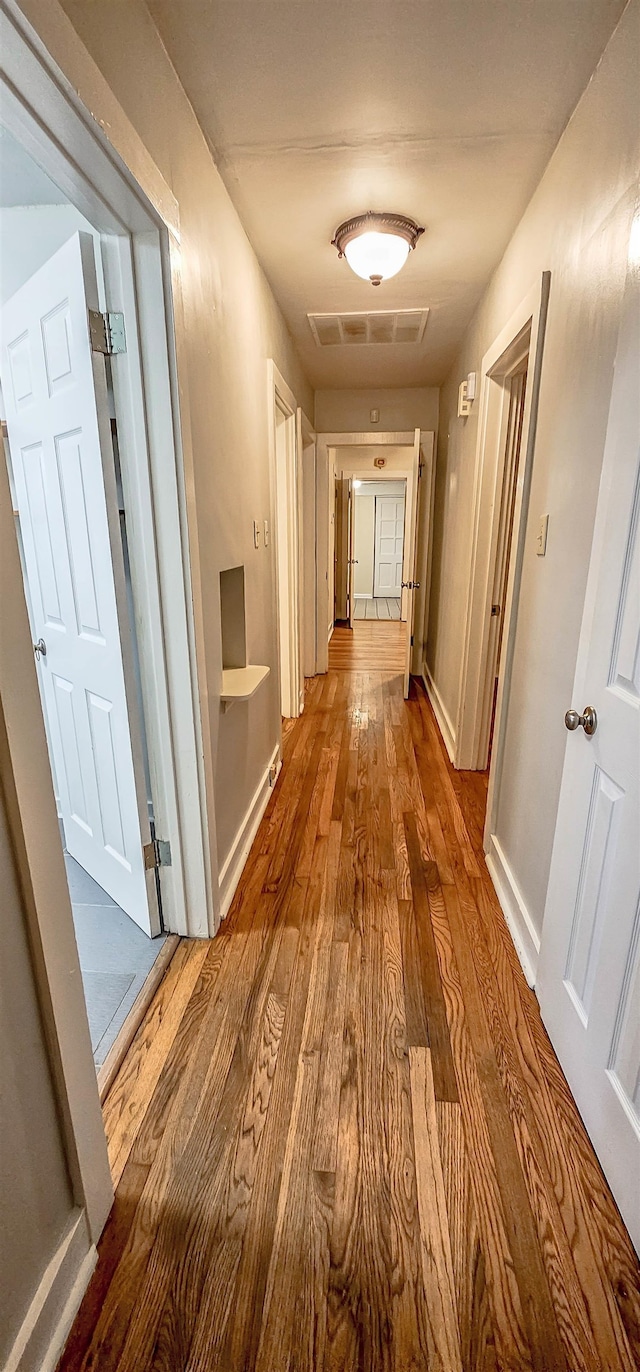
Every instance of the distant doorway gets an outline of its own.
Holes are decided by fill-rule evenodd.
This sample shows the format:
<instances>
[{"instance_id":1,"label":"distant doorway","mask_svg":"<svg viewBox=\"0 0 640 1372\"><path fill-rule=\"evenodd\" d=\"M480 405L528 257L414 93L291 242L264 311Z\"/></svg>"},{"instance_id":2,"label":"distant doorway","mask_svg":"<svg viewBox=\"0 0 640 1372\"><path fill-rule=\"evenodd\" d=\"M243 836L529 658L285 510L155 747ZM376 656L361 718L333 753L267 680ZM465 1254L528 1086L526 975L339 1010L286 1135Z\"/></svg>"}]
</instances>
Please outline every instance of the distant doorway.
<instances>
[{"instance_id":1,"label":"distant doorway","mask_svg":"<svg viewBox=\"0 0 640 1372\"><path fill-rule=\"evenodd\" d=\"M406 480L379 482L355 478L353 482L354 494L354 567L353 571L354 619L376 621L400 620L404 618L402 614L402 589L405 529Z\"/></svg>"}]
</instances>

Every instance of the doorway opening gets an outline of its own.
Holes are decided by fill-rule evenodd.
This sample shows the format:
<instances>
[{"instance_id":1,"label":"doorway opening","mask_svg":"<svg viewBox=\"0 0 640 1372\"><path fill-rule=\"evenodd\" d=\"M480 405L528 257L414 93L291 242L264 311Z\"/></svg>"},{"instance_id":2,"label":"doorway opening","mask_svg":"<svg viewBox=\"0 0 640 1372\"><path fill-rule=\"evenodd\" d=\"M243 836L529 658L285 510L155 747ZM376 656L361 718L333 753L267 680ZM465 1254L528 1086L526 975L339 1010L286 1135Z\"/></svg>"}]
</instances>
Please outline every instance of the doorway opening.
<instances>
[{"instance_id":1,"label":"doorway opening","mask_svg":"<svg viewBox=\"0 0 640 1372\"><path fill-rule=\"evenodd\" d=\"M430 574L433 491L433 434L416 431L405 433L317 434L318 502L318 624L327 623L327 646L319 645L320 671L332 667L343 669L397 670L404 676L404 692L408 696L411 672L422 672ZM358 502L363 498L366 515L358 519Z\"/></svg>"},{"instance_id":2,"label":"doorway opening","mask_svg":"<svg viewBox=\"0 0 640 1372\"><path fill-rule=\"evenodd\" d=\"M484 694L484 709L480 748L480 759L486 754L486 771L490 768L498 691L501 653L503 639L504 615L512 552L516 498L519 480L529 355L530 329L521 343L522 352L502 378L505 414L503 445L502 477L497 525L497 541L492 589L490 634L487 657L487 676Z\"/></svg>"},{"instance_id":3,"label":"doorway opening","mask_svg":"<svg viewBox=\"0 0 640 1372\"><path fill-rule=\"evenodd\" d=\"M271 415L272 452L273 520L275 536L275 567L279 670L280 706L283 720L297 718L303 709L304 699L302 607L304 576L304 563L302 553L303 503L302 459L302 443L298 430L301 426L301 415L295 397L271 360L268 380ZM268 544L268 525L263 533ZM257 529L256 542L257 547L261 533Z\"/></svg>"},{"instance_id":4,"label":"doorway opening","mask_svg":"<svg viewBox=\"0 0 640 1372\"><path fill-rule=\"evenodd\" d=\"M154 817L141 682L111 361L91 349L87 310L102 316L106 306L100 235L4 127L0 134L0 194L2 347L0 365L2 435L44 718L45 730L95 1065L102 1070L165 944L160 884L146 864L144 840L153 841Z\"/></svg>"},{"instance_id":5,"label":"doorway opening","mask_svg":"<svg viewBox=\"0 0 640 1372\"><path fill-rule=\"evenodd\" d=\"M354 495L354 572L353 576L354 620L401 621L405 526L406 480L378 482L357 478L353 481Z\"/></svg>"}]
</instances>

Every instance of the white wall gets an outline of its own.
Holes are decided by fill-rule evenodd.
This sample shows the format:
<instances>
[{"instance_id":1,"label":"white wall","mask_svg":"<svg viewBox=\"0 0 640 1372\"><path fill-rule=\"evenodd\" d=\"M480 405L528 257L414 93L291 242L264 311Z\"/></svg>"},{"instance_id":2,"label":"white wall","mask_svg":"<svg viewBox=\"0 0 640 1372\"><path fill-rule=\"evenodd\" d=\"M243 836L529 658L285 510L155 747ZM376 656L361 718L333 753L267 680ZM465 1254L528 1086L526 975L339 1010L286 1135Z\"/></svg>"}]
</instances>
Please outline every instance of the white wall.
<instances>
[{"instance_id":1,"label":"white wall","mask_svg":"<svg viewBox=\"0 0 640 1372\"><path fill-rule=\"evenodd\" d=\"M253 547L253 522L271 518L267 396L267 359L271 356L308 416L313 415L313 396L282 317L222 181L193 112L142 0L115 5L108 0L64 0L63 6L176 197L179 205L190 419L195 465L195 486L209 690L208 705L215 751L215 796L218 854L221 865L231 851L278 740L280 731L275 612L274 540L268 549ZM271 666L271 675L250 702L236 704L224 716L220 709L221 653L219 571L244 564L248 661ZM37 17L40 0L22 0L25 11Z\"/></svg>"},{"instance_id":2,"label":"white wall","mask_svg":"<svg viewBox=\"0 0 640 1372\"><path fill-rule=\"evenodd\" d=\"M91 233L99 242L99 235L88 221L72 205L55 204L4 208L0 208L0 305L4 304L77 230ZM101 307L104 308L104 289L101 259L97 251L96 260Z\"/></svg>"},{"instance_id":3,"label":"white wall","mask_svg":"<svg viewBox=\"0 0 640 1372\"><path fill-rule=\"evenodd\" d=\"M315 397L315 427L318 432L366 432L376 429L391 431L407 431L417 428L437 432L438 421L439 389L434 387L354 390L317 390ZM370 409L378 409L380 413L379 423L371 424Z\"/></svg>"},{"instance_id":4,"label":"white wall","mask_svg":"<svg viewBox=\"0 0 640 1372\"><path fill-rule=\"evenodd\" d=\"M441 395L432 589L427 663L444 706L455 727L458 718L461 656L470 571L469 558L477 435L477 404L468 420L456 418L458 384L471 369L479 372L482 357L545 268L553 274L540 396L538 428L505 751L504 775L496 831L535 929L541 928L566 736L562 717L572 701L571 695L604 442L632 212L637 195L640 160L639 76L638 67L640 0L631 0L477 311ZM534 550L536 527L542 512L549 515L547 556L541 560Z\"/></svg>"}]
</instances>

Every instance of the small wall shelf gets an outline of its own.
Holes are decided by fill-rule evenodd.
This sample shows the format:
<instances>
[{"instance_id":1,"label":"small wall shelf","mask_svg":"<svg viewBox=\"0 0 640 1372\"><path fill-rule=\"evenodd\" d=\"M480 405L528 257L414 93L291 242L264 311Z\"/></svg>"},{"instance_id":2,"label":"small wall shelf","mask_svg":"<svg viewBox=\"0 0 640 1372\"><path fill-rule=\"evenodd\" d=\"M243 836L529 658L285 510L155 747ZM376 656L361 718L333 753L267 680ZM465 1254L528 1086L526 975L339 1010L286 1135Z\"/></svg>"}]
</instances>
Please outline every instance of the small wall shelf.
<instances>
[{"instance_id":1,"label":"small wall shelf","mask_svg":"<svg viewBox=\"0 0 640 1372\"><path fill-rule=\"evenodd\" d=\"M235 700L248 700L255 694L261 684L269 674L270 670L269 666L255 665L250 665L245 667L224 669L222 675L222 687L221 698L224 710L228 710Z\"/></svg>"}]
</instances>

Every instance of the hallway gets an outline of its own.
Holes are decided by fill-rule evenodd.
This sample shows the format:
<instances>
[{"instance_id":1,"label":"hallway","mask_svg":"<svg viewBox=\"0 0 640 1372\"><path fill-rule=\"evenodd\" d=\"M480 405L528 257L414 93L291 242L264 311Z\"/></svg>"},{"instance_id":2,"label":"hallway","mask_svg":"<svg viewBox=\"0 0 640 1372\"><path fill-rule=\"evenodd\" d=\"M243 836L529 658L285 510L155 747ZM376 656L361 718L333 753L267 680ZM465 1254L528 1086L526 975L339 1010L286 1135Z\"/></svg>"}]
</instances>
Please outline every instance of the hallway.
<instances>
[{"instance_id":1,"label":"hallway","mask_svg":"<svg viewBox=\"0 0 640 1372\"><path fill-rule=\"evenodd\" d=\"M60 1371L176 1372L287 1372L324 1369L556 1370L632 1369L640 1350L640 1301L636 1260L523 977L482 858L482 779L451 771L421 685L405 705L397 673L351 668L307 681L305 712L286 737L284 766L227 918L215 941L182 943L106 1102L105 1117L117 1197L99 1246L99 1263L72 1332Z\"/></svg>"}]
</instances>

